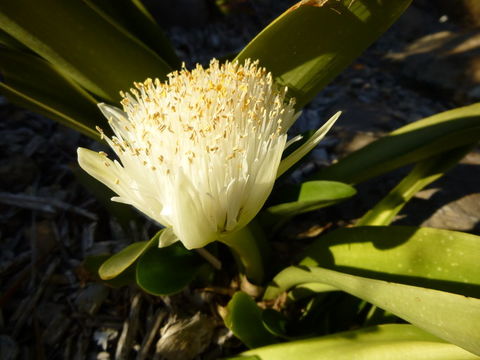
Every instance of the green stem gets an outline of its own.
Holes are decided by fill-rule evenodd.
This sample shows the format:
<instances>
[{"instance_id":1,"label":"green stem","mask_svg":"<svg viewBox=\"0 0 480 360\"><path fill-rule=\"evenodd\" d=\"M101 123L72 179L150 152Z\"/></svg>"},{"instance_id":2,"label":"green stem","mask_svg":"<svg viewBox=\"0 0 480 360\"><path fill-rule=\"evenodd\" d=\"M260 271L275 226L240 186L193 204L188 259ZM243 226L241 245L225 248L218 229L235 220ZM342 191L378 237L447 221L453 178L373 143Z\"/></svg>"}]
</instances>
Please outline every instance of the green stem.
<instances>
[{"instance_id":1,"label":"green stem","mask_svg":"<svg viewBox=\"0 0 480 360\"><path fill-rule=\"evenodd\" d=\"M264 280L265 274L264 268L265 264L265 260L264 256L267 250L266 243L256 227L254 223L250 223L249 225L235 232L221 238L220 241L228 246L232 251L240 266L249 280L257 284L261 284Z\"/></svg>"}]
</instances>

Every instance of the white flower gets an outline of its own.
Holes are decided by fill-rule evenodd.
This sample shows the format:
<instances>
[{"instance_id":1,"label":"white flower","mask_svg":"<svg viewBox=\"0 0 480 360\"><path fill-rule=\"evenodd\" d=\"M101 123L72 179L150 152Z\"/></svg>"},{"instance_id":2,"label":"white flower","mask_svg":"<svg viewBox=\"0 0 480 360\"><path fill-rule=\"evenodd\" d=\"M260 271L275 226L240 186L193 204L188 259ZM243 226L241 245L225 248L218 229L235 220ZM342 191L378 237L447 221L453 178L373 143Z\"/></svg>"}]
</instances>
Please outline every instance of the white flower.
<instances>
[{"instance_id":1,"label":"white flower","mask_svg":"<svg viewBox=\"0 0 480 360\"><path fill-rule=\"evenodd\" d=\"M205 69L198 65L192 72L185 69L168 74L168 82L148 79L143 83L137 83L131 93L123 94L123 110L104 104L98 105L107 118L116 136L106 140L121 161L111 160L105 154L78 148L79 165L87 172L119 195L111 200L129 204L166 227L160 240L160 246L166 246L179 239L187 249L199 248L247 225L261 209L272 189L275 179L315 146L333 124L338 115L325 124L308 142L282 161L282 154L287 144L286 132L296 118L293 99L286 103L286 89L275 85L270 74L256 62L246 61L244 65L228 62L222 65L216 60L212 60L209 68Z\"/></svg>"}]
</instances>

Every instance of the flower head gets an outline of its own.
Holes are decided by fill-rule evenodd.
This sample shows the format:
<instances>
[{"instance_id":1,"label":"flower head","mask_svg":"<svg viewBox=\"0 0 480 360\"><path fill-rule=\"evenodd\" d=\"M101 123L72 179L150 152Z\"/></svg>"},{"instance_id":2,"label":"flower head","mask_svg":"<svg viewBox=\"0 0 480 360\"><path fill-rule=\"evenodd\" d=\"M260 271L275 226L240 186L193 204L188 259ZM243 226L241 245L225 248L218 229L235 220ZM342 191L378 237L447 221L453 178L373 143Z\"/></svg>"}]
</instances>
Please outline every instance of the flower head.
<instances>
[{"instance_id":1,"label":"flower head","mask_svg":"<svg viewBox=\"0 0 480 360\"><path fill-rule=\"evenodd\" d=\"M278 173L282 173L281 158L287 142L286 132L296 118L293 100L286 101L286 88L281 88L274 84L271 74L254 62L247 61L242 65L237 62L227 62L221 66L217 60L212 60L209 68L204 69L199 64L192 72L184 69L170 73L166 82L148 79L143 83L135 83L135 88L122 95L123 110L104 104L98 105L107 118L116 136L105 139L121 161L111 160L105 154L79 148L78 153L80 166L119 195L111 200L129 204L168 228L162 234L160 244L165 246L179 239L189 249L201 247L247 225L262 207L271 191ZM303 156L298 150L284 160L289 167L293 156Z\"/></svg>"}]
</instances>

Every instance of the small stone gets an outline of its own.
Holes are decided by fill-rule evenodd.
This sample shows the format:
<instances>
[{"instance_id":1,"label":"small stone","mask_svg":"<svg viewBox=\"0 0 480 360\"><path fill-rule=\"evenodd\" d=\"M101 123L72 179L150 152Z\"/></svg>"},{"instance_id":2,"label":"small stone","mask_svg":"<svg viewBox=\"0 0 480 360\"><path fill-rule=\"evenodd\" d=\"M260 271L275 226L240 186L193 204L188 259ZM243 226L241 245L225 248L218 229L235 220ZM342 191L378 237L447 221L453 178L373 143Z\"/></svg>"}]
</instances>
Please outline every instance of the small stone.
<instances>
[{"instance_id":1,"label":"small stone","mask_svg":"<svg viewBox=\"0 0 480 360\"><path fill-rule=\"evenodd\" d=\"M421 226L462 231L466 231L466 232L474 230L480 221L480 194L471 194L444 206L439 209L427 220L422 223Z\"/></svg>"},{"instance_id":2,"label":"small stone","mask_svg":"<svg viewBox=\"0 0 480 360\"><path fill-rule=\"evenodd\" d=\"M100 346L105 351L108 347L108 343L118 337L118 331L114 329L108 328L102 328L100 329L95 331L93 335L94 339L98 346Z\"/></svg>"},{"instance_id":3,"label":"small stone","mask_svg":"<svg viewBox=\"0 0 480 360\"><path fill-rule=\"evenodd\" d=\"M161 329L161 337L157 343L156 348L156 352L162 359L171 360L191 360L195 358L209 347L212 339L216 321L212 318L198 313L190 318L170 321Z\"/></svg>"}]
</instances>

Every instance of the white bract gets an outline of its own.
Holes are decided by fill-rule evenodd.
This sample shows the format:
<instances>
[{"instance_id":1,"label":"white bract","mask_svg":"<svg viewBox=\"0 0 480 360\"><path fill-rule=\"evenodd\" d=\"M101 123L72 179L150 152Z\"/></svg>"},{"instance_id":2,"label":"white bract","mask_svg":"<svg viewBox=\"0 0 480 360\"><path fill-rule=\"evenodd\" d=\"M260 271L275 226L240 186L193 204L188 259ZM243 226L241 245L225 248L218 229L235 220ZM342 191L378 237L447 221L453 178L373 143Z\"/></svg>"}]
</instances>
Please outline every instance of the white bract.
<instances>
[{"instance_id":1,"label":"white bract","mask_svg":"<svg viewBox=\"0 0 480 360\"><path fill-rule=\"evenodd\" d=\"M199 248L238 230L248 224L261 209L272 189L275 179L315 146L333 124L338 115L327 122L309 141L282 161L282 154L287 144L287 131L296 119L293 100L286 101L286 88L281 88L274 84L271 74L254 62L247 61L242 65L237 62L227 62L221 66L217 60L212 60L209 68L205 69L198 65L192 72L184 69L170 73L166 82L148 79L143 83L137 83L130 93L122 94L123 110L104 104L99 105L115 134L112 138L104 137L118 157L119 161L109 159L105 153L78 148L78 161L84 170L113 190L118 196L111 200L129 204L166 227L160 239L160 246L166 246L179 239L187 249Z\"/></svg>"}]
</instances>

